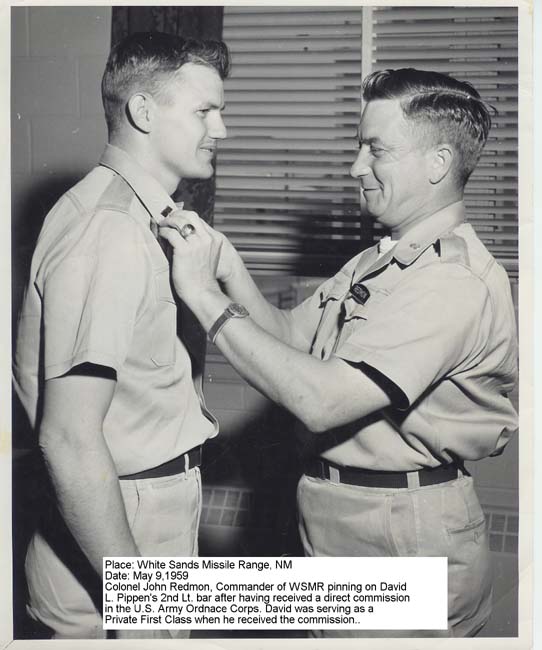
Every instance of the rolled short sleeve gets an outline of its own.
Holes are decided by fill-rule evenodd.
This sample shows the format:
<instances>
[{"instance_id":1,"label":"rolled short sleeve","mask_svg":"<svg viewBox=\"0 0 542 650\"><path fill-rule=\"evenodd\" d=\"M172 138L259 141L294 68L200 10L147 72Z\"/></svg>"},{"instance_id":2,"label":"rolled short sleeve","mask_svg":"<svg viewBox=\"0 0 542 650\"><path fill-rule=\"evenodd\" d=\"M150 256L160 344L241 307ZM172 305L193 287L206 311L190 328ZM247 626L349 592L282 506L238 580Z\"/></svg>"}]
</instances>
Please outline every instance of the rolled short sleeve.
<instances>
[{"instance_id":1,"label":"rolled short sleeve","mask_svg":"<svg viewBox=\"0 0 542 650\"><path fill-rule=\"evenodd\" d=\"M418 270L396 286L391 294L372 308L357 314L354 308L334 355L351 363L365 364L376 371L373 376L381 376L396 386L394 405L401 409L407 409L425 392L440 381L474 364L487 343L492 321L491 306L486 286L467 269L458 265L437 264Z\"/></svg>"},{"instance_id":2,"label":"rolled short sleeve","mask_svg":"<svg viewBox=\"0 0 542 650\"><path fill-rule=\"evenodd\" d=\"M93 233L87 233L85 251L74 245L74 254L60 261L45 278L43 287L44 367L45 379L61 376L77 365L88 362L106 366L118 371L126 358L133 333L134 326L147 292L145 273L146 260L138 227L124 215L114 215L111 219L103 221L97 218Z\"/></svg>"}]
</instances>

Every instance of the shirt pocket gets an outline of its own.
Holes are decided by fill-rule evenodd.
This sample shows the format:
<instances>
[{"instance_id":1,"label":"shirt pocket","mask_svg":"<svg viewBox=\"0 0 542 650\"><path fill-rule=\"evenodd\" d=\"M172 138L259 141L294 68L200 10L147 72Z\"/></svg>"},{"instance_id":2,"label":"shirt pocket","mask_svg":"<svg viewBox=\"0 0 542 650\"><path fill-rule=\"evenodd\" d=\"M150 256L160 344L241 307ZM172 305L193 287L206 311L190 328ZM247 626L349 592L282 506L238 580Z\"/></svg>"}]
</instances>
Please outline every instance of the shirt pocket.
<instances>
[{"instance_id":1,"label":"shirt pocket","mask_svg":"<svg viewBox=\"0 0 542 650\"><path fill-rule=\"evenodd\" d=\"M389 289L370 287L370 296L364 304L357 303L352 296L348 296L343 304L341 338L342 343L351 335L356 333L360 327L371 321L373 315L379 311L383 302L387 299L390 294Z\"/></svg>"},{"instance_id":2,"label":"shirt pocket","mask_svg":"<svg viewBox=\"0 0 542 650\"><path fill-rule=\"evenodd\" d=\"M154 364L159 367L172 365L175 361L175 350L177 334L176 332L177 320L177 307L171 291L169 273L169 267L156 271L155 276L155 303L152 330L152 341L151 358Z\"/></svg>"}]
</instances>

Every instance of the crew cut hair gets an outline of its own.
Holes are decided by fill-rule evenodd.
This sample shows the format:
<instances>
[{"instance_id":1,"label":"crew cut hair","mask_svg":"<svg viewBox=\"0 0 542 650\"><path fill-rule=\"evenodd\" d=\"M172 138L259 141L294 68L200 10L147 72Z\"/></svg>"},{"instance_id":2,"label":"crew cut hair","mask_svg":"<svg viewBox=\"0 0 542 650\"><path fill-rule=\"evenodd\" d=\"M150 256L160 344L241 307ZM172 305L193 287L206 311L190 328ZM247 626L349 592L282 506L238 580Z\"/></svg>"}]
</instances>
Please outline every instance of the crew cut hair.
<instances>
[{"instance_id":1,"label":"crew cut hair","mask_svg":"<svg viewBox=\"0 0 542 650\"><path fill-rule=\"evenodd\" d=\"M160 32L138 32L129 36L113 47L108 58L102 80L102 98L109 135L115 132L121 123L127 101L135 92L144 91L161 101L167 101L167 92L169 85L178 74L181 67L187 63L194 63L207 66L216 70L222 80L228 76L230 68L230 56L226 44L221 41L209 40L185 39L179 36Z\"/></svg>"},{"instance_id":2,"label":"crew cut hair","mask_svg":"<svg viewBox=\"0 0 542 650\"><path fill-rule=\"evenodd\" d=\"M479 94L471 84L437 72L420 70L412 68L377 71L367 76L363 83L363 99L367 102L379 99L399 99L405 119L412 123L426 144L430 146L446 142L455 149L456 159L453 170L458 185L463 188L479 160L491 127L491 111L495 112L494 108L482 100Z\"/></svg>"}]
</instances>

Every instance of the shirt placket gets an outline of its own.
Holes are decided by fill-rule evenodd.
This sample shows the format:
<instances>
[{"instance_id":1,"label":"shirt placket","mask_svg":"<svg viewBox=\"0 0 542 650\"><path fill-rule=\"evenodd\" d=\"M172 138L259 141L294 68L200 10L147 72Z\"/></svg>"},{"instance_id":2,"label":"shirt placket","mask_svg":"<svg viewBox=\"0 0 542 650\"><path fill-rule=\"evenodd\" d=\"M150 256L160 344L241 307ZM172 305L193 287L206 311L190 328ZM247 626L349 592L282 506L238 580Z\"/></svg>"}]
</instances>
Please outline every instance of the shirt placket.
<instances>
[{"instance_id":1,"label":"shirt placket","mask_svg":"<svg viewBox=\"0 0 542 650\"><path fill-rule=\"evenodd\" d=\"M203 387L203 377L202 372L193 373L192 381L200 406L201 411L207 419L217 426L217 420L208 409L205 402ZM151 231L161 247L168 260L170 267L172 262L172 249L169 243L164 239L159 236L159 225L155 218L151 214L150 225ZM183 332L183 319L181 314L179 330L177 334L186 349L187 347L184 341ZM174 209L168 204L160 213L163 218L167 217ZM175 208L182 209L184 204L182 203L177 203ZM204 362L202 359L201 367L203 370ZM176 308L181 309L179 303Z\"/></svg>"}]
</instances>

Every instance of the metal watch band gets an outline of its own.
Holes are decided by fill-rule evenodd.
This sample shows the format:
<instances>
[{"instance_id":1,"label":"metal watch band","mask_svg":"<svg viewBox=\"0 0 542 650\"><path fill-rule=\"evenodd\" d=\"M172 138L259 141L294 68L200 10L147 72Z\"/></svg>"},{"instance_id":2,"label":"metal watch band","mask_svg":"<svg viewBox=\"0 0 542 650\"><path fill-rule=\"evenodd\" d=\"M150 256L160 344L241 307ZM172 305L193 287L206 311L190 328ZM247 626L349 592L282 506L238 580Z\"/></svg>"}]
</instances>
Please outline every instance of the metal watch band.
<instances>
[{"instance_id":1,"label":"metal watch band","mask_svg":"<svg viewBox=\"0 0 542 650\"><path fill-rule=\"evenodd\" d=\"M248 311L242 304L231 302L226 308L222 314L217 319L208 331L208 337L212 344L214 343L218 335L226 323L232 318L244 318L250 315Z\"/></svg>"}]
</instances>

